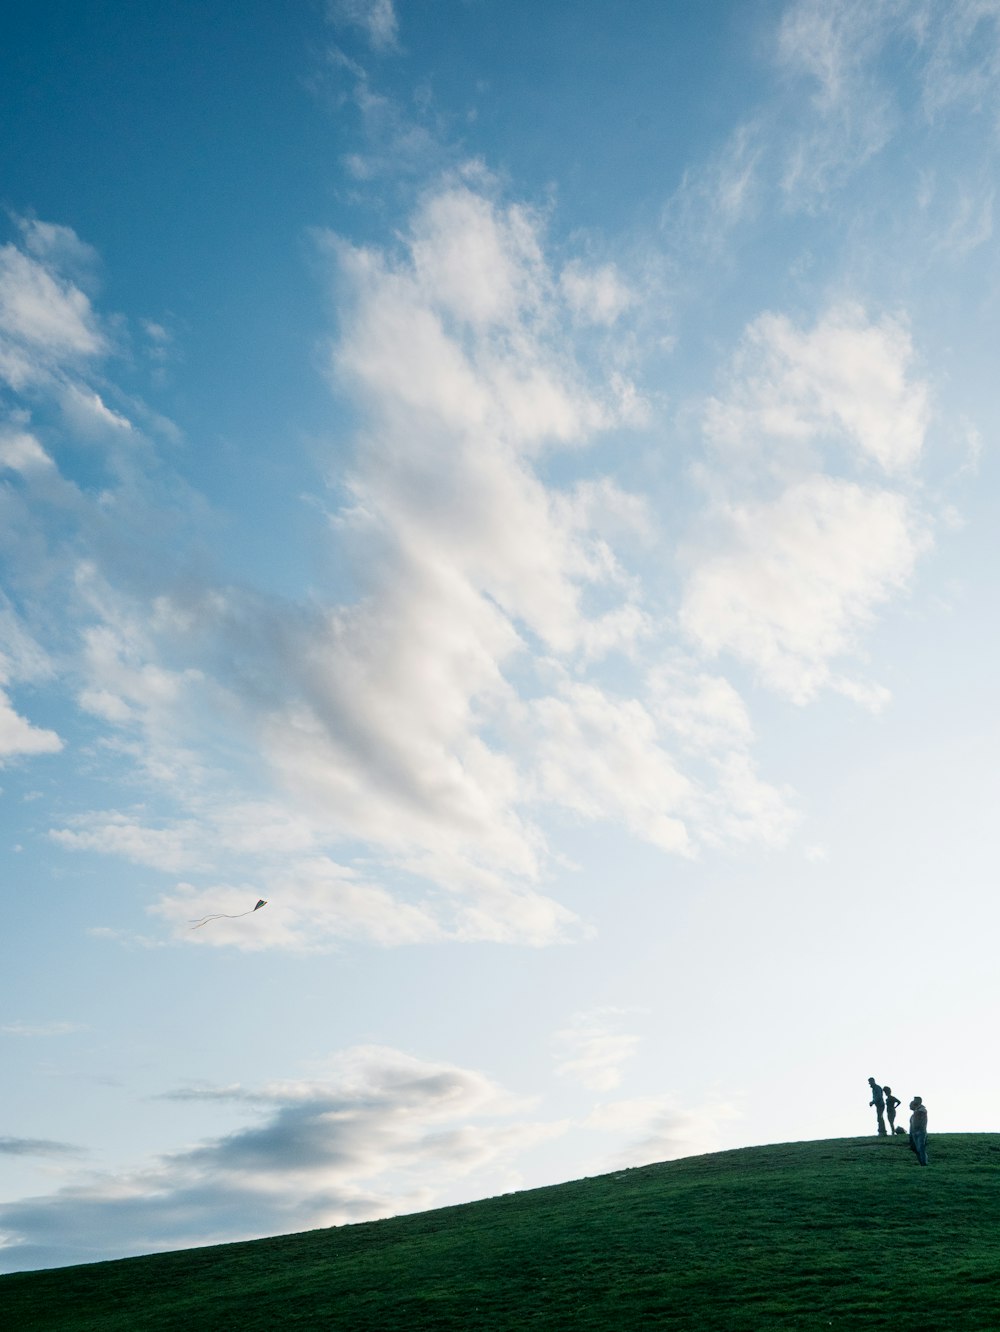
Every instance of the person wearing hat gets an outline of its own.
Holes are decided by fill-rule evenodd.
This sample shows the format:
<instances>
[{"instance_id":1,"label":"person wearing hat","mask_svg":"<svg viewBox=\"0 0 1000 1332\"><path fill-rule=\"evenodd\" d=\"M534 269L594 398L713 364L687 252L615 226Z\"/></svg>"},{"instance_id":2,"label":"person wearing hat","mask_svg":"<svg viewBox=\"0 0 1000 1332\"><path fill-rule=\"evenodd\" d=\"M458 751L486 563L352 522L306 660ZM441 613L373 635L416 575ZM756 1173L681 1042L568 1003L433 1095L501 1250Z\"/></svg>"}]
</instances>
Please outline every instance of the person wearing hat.
<instances>
[{"instance_id":1,"label":"person wearing hat","mask_svg":"<svg viewBox=\"0 0 1000 1332\"><path fill-rule=\"evenodd\" d=\"M927 1135L927 1110L920 1096L915 1096L911 1101L909 1107L911 1111L910 1124L910 1145L917 1156L919 1163L923 1166L927 1166L927 1153L926 1149Z\"/></svg>"}]
</instances>

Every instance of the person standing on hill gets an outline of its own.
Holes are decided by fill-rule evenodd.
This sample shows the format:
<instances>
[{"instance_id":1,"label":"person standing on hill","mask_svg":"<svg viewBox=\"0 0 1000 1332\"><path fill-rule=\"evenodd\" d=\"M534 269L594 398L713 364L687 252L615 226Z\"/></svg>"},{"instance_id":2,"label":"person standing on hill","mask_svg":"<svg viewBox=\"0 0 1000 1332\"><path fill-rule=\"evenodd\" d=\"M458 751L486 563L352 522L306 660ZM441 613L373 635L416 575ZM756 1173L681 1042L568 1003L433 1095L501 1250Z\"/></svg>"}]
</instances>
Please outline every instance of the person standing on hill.
<instances>
[{"instance_id":1,"label":"person standing on hill","mask_svg":"<svg viewBox=\"0 0 1000 1332\"><path fill-rule=\"evenodd\" d=\"M926 1149L927 1135L927 1110L920 1096L915 1096L911 1101L909 1107L911 1111L910 1124L910 1145L917 1156L919 1163L923 1166L927 1166L927 1153Z\"/></svg>"},{"instance_id":2,"label":"person standing on hill","mask_svg":"<svg viewBox=\"0 0 1000 1332\"><path fill-rule=\"evenodd\" d=\"M882 1136L886 1135L886 1129L884 1121L884 1110L885 1106L883 1088L876 1083L873 1077L868 1077L872 1095L870 1106L874 1106L876 1110L878 1126L878 1134Z\"/></svg>"},{"instance_id":3,"label":"person standing on hill","mask_svg":"<svg viewBox=\"0 0 1000 1332\"><path fill-rule=\"evenodd\" d=\"M885 1108L886 1118L888 1122L888 1131L890 1135L895 1135L895 1117L896 1109L901 1103L900 1099L892 1095L890 1085L884 1085L883 1090L885 1101Z\"/></svg>"}]
</instances>

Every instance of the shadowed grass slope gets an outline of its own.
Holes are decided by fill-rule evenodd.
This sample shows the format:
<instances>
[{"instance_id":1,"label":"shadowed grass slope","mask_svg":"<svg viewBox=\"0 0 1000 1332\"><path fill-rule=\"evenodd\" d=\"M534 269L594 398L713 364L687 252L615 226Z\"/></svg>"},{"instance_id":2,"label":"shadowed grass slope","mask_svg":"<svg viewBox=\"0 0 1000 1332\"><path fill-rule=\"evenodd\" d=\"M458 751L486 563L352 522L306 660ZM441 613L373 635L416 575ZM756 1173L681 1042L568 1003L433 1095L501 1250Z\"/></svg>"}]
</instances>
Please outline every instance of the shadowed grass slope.
<instances>
[{"instance_id":1,"label":"shadowed grass slope","mask_svg":"<svg viewBox=\"0 0 1000 1332\"><path fill-rule=\"evenodd\" d=\"M154 1332L169 1329L254 1332L282 1328L393 1332L553 1329L696 1329L700 1332L741 1332L745 1329L891 1329L895 1332L1000 1329L1000 1135L934 1135L929 1168L919 1168L904 1139L858 1138L743 1149L664 1163L420 1214L278 1238L0 1277L0 1325L15 1332L63 1329L85 1332Z\"/></svg>"}]
</instances>

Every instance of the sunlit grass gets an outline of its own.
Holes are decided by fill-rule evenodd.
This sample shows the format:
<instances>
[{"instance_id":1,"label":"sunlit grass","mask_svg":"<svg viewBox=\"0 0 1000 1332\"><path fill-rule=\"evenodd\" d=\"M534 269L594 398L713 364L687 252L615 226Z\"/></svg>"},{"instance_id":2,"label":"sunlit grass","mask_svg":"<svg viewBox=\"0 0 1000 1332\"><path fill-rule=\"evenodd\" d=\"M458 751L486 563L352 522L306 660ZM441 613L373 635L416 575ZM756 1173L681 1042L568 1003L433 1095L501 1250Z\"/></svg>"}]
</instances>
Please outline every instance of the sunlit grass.
<instances>
[{"instance_id":1,"label":"sunlit grass","mask_svg":"<svg viewBox=\"0 0 1000 1332\"><path fill-rule=\"evenodd\" d=\"M458 1330L690 1328L703 1332L740 1332L744 1329L891 1329L895 1332L1000 1329L1000 1135L934 1135L929 1168L918 1167L903 1138L838 1140L746 1149L666 1163L421 1214L286 1237L0 1278L0 1325L10 1329L144 1332L162 1329L343 1329L358 1332Z\"/></svg>"}]
</instances>

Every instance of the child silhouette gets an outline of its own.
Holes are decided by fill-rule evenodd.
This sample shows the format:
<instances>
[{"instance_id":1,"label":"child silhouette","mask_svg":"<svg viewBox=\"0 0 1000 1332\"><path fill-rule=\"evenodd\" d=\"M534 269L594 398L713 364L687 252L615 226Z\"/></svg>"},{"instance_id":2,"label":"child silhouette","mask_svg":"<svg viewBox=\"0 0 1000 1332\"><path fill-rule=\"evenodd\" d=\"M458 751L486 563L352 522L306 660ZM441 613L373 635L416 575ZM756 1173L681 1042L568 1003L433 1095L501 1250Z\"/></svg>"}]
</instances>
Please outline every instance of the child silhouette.
<instances>
[{"instance_id":1,"label":"child silhouette","mask_svg":"<svg viewBox=\"0 0 1000 1332\"><path fill-rule=\"evenodd\" d=\"M890 1086L886 1084L883 1088L885 1100L885 1111L888 1122L888 1128L889 1134L895 1134L895 1117L896 1107L901 1104L900 1099L892 1095Z\"/></svg>"}]
</instances>

